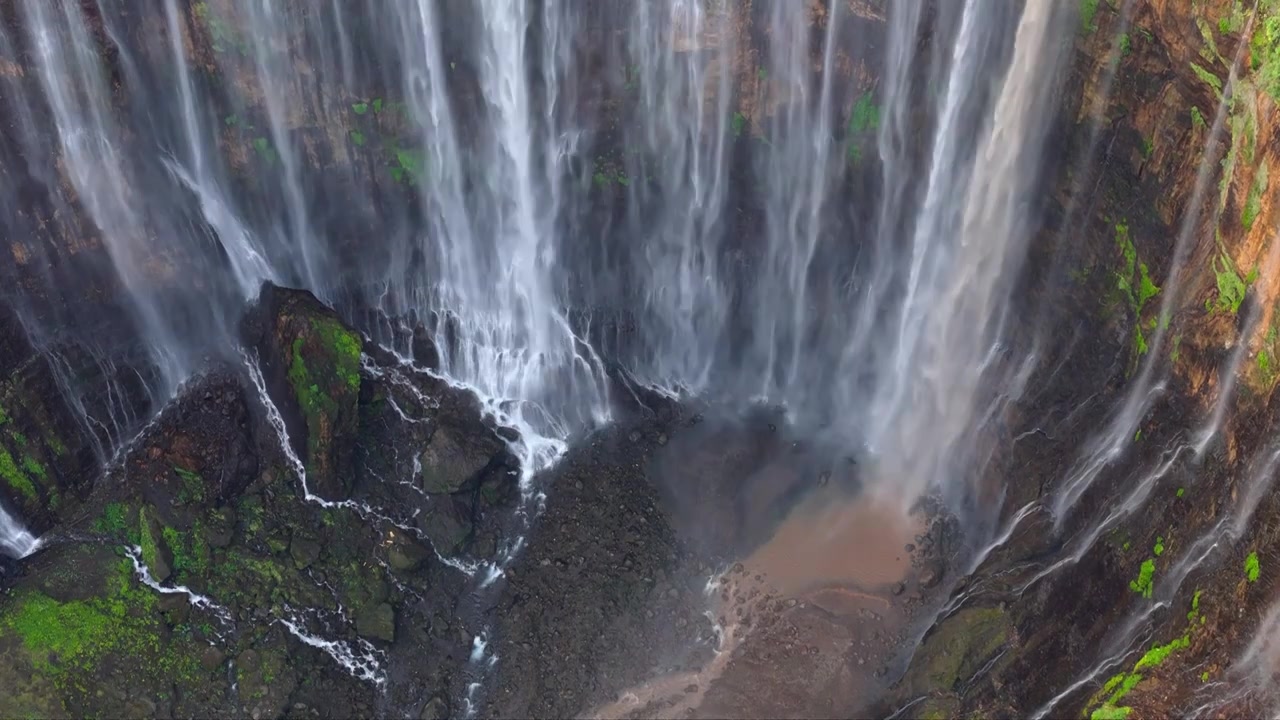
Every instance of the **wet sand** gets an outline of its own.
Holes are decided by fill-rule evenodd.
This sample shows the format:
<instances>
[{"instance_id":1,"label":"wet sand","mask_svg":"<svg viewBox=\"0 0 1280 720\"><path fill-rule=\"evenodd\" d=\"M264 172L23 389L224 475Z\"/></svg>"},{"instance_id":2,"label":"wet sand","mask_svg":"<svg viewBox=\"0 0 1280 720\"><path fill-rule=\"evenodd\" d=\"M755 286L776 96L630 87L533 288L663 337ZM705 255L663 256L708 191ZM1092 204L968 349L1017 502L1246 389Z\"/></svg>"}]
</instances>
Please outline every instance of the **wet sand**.
<instances>
[{"instance_id":1,"label":"wet sand","mask_svg":"<svg viewBox=\"0 0 1280 720\"><path fill-rule=\"evenodd\" d=\"M729 568L708 582L707 610L721 636L717 654L698 670L658 676L623 691L615 702L592 708L584 716L604 719L654 717L850 717L874 702L883 690L882 669L901 642L908 617L905 588L916 586L908 545L926 526L923 515L905 516L897 504L880 502L857 491L853 464L825 465L780 439L713 431L713 442L698 442L687 455L675 447L663 465L669 477L661 478L686 505L674 509L679 516L706 518L705 527L685 527L692 532L713 528L712 537L728 549ZM775 509L790 498L790 510L777 519Z\"/></svg>"}]
</instances>

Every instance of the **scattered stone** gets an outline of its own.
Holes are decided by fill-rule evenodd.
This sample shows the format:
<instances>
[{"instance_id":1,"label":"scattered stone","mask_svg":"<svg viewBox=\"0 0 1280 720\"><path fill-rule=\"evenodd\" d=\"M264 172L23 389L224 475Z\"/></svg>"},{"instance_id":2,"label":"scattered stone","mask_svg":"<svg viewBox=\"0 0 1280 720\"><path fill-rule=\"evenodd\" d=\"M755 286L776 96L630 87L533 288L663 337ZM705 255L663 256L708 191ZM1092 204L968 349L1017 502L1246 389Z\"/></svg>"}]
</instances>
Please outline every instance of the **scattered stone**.
<instances>
[{"instance_id":1,"label":"scattered stone","mask_svg":"<svg viewBox=\"0 0 1280 720\"><path fill-rule=\"evenodd\" d=\"M905 591L906 587L904 583L899 582L894 585L892 592L894 596L899 596Z\"/></svg>"},{"instance_id":2,"label":"scattered stone","mask_svg":"<svg viewBox=\"0 0 1280 720\"><path fill-rule=\"evenodd\" d=\"M666 433L660 433L657 437L657 443L661 446L665 446L668 441L668 437Z\"/></svg>"},{"instance_id":3,"label":"scattered stone","mask_svg":"<svg viewBox=\"0 0 1280 720\"><path fill-rule=\"evenodd\" d=\"M916 545L909 543L905 545L904 550L908 553L913 553L916 549Z\"/></svg>"},{"instance_id":4,"label":"scattered stone","mask_svg":"<svg viewBox=\"0 0 1280 720\"><path fill-rule=\"evenodd\" d=\"M919 584L921 588L929 589L937 585L941 579L942 573L942 568L936 563L930 563L923 568L919 576Z\"/></svg>"}]
</instances>

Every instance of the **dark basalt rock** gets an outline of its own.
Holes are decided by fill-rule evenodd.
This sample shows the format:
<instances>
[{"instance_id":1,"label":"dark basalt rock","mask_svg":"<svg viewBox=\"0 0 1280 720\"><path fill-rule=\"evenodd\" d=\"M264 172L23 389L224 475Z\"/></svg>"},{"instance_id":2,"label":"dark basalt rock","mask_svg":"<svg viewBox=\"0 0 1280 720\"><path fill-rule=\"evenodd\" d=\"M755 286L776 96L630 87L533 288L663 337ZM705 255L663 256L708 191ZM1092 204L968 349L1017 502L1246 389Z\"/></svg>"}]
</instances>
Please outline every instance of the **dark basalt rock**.
<instances>
[{"instance_id":1,"label":"dark basalt rock","mask_svg":"<svg viewBox=\"0 0 1280 720\"><path fill-rule=\"evenodd\" d=\"M276 287L265 283L255 307L247 316L242 328L246 342L258 351L268 388L284 416L295 451L305 461L312 492L329 500L345 500L351 492L359 416L361 341L359 335L345 325L335 312L323 305L309 292Z\"/></svg>"}]
</instances>

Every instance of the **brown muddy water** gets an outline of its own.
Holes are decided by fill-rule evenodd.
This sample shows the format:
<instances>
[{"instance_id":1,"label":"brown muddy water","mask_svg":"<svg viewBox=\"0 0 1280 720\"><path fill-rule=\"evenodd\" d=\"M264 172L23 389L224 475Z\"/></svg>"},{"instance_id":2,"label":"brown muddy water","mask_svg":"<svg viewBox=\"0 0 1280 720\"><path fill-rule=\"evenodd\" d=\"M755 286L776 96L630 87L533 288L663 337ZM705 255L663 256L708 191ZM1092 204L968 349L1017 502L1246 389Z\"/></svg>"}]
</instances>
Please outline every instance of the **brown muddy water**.
<instances>
[{"instance_id":1,"label":"brown muddy water","mask_svg":"<svg viewBox=\"0 0 1280 720\"><path fill-rule=\"evenodd\" d=\"M919 606L921 575L913 563L914 545L926 531L927 519L922 512L904 513L898 504L879 501L857 490L857 465L845 459L831 461L782 436L772 425L758 422L759 427L723 426L688 434L656 457L649 476L657 480L679 533L726 569L709 578L705 608L719 635L717 654L697 670L654 677L619 694L617 700L584 713L589 718L690 717L714 718L851 717L868 708L885 690L886 665L905 640L913 609Z\"/></svg>"}]
</instances>

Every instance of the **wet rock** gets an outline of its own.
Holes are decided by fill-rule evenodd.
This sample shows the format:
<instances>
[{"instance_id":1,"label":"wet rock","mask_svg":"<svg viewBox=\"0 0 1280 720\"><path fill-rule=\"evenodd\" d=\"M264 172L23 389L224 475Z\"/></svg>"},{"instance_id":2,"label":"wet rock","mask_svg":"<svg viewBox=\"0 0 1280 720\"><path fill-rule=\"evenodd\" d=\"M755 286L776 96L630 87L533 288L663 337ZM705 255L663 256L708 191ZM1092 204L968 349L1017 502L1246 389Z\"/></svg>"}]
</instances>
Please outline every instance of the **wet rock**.
<instances>
[{"instance_id":1,"label":"wet rock","mask_svg":"<svg viewBox=\"0 0 1280 720\"><path fill-rule=\"evenodd\" d=\"M305 569L317 561L321 552L321 547L319 543L305 537L295 535L290 542L289 551L295 565L298 569Z\"/></svg>"},{"instance_id":2,"label":"wet rock","mask_svg":"<svg viewBox=\"0 0 1280 720\"><path fill-rule=\"evenodd\" d=\"M1005 612L995 608L967 608L952 615L931 630L913 657L904 682L906 691L916 695L939 691L950 691L971 679L986 662L997 653L1008 637L1011 625Z\"/></svg>"},{"instance_id":3,"label":"wet rock","mask_svg":"<svg viewBox=\"0 0 1280 720\"><path fill-rule=\"evenodd\" d=\"M415 361L423 367L433 370L438 370L440 366L440 356L439 351L425 327L419 325L414 328L411 348Z\"/></svg>"},{"instance_id":4,"label":"wet rock","mask_svg":"<svg viewBox=\"0 0 1280 720\"><path fill-rule=\"evenodd\" d=\"M930 562L925 565L919 574L918 581L921 588L926 589L930 589L936 586L940 581L944 570L939 562Z\"/></svg>"},{"instance_id":5,"label":"wet rock","mask_svg":"<svg viewBox=\"0 0 1280 720\"><path fill-rule=\"evenodd\" d=\"M211 671L215 670L221 666L226 658L225 652L215 645L209 645L201 652L199 660L202 667L207 671Z\"/></svg>"},{"instance_id":6,"label":"wet rock","mask_svg":"<svg viewBox=\"0 0 1280 720\"><path fill-rule=\"evenodd\" d=\"M356 618L356 625L357 633L366 638L382 640L392 644L395 640L395 628L396 618L394 609L387 603L383 602L368 606L359 612Z\"/></svg>"},{"instance_id":7,"label":"wet rock","mask_svg":"<svg viewBox=\"0 0 1280 720\"><path fill-rule=\"evenodd\" d=\"M449 705L446 699L440 696L434 696L424 705L419 715L420 720L444 720L449 717Z\"/></svg>"},{"instance_id":8,"label":"wet rock","mask_svg":"<svg viewBox=\"0 0 1280 720\"><path fill-rule=\"evenodd\" d=\"M243 652L236 658L236 677L239 688L239 695L251 717L264 718L276 718L282 716L289 704L289 698L297 684L297 676L288 664L285 650L273 644L257 649L250 649Z\"/></svg>"},{"instance_id":9,"label":"wet rock","mask_svg":"<svg viewBox=\"0 0 1280 720\"><path fill-rule=\"evenodd\" d=\"M216 548L225 548L230 546L234 537L235 518L234 513L229 507L224 507L210 513L204 531L204 536L209 546Z\"/></svg>"},{"instance_id":10,"label":"wet rock","mask_svg":"<svg viewBox=\"0 0 1280 720\"><path fill-rule=\"evenodd\" d=\"M449 427L441 427L433 435L427 448L420 456L422 484L426 492L436 494L450 494L458 492L467 482L477 476L503 448L496 435L481 426L471 433L465 433Z\"/></svg>"},{"instance_id":11,"label":"wet rock","mask_svg":"<svg viewBox=\"0 0 1280 720\"><path fill-rule=\"evenodd\" d=\"M358 405L361 383L361 338L309 292L279 288L265 283L254 310L246 316L243 330L247 341L259 351L269 391L285 416L296 451L304 460L312 493L331 500L345 500L350 494L354 470L354 451L358 436Z\"/></svg>"},{"instance_id":12,"label":"wet rock","mask_svg":"<svg viewBox=\"0 0 1280 720\"><path fill-rule=\"evenodd\" d=\"M141 560L147 567L152 577L158 582L164 583L172 574L173 560L172 552L163 540L162 527L150 506L144 506L140 512L140 534Z\"/></svg>"},{"instance_id":13,"label":"wet rock","mask_svg":"<svg viewBox=\"0 0 1280 720\"><path fill-rule=\"evenodd\" d=\"M399 533L388 551L388 564L395 570L401 572L411 572L420 568L430 555L428 550L404 535Z\"/></svg>"},{"instance_id":14,"label":"wet rock","mask_svg":"<svg viewBox=\"0 0 1280 720\"><path fill-rule=\"evenodd\" d=\"M170 624L177 626L185 623L189 616L191 607L189 597L184 593L170 593L160 595L157 599L157 608L168 616Z\"/></svg>"}]
</instances>

